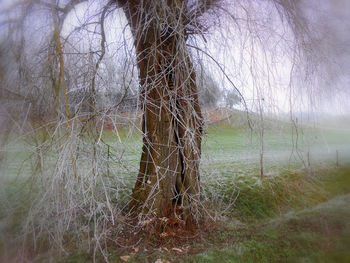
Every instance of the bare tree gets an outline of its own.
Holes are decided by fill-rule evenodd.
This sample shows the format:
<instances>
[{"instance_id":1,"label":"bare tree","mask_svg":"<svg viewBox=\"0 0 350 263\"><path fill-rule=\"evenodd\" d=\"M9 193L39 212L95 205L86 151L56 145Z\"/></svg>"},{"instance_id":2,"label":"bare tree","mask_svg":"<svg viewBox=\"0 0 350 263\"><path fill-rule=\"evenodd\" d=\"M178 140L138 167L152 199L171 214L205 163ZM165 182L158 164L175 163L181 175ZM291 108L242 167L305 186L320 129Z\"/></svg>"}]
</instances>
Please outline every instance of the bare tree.
<instances>
[{"instance_id":1,"label":"bare tree","mask_svg":"<svg viewBox=\"0 0 350 263\"><path fill-rule=\"evenodd\" d=\"M142 129L143 133L143 148L138 178L133 193L131 207L138 213L155 215L159 217L178 217L189 225L195 223L198 218L198 209L200 205L199 164L201 152L202 116L198 100L195 71L186 44L186 40L189 21L194 22L192 17L197 15L188 13L187 1L127 1L123 4L124 11L130 24L134 38L140 77L143 117ZM214 2L208 2L199 9L190 10L195 13L205 12Z\"/></svg>"},{"instance_id":2,"label":"bare tree","mask_svg":"<svg viewBox=\"0 0 350 263\"><path fill-rule=\"evenodd\" d=\"M199 161L200 163L203 119L198 100L196 81L196 75L186 43L189 34L201 34L209 27L218 11L224 9L224 2L216 0L190 1L139 1L128 0L117 2L123 8L132 31L137 57L137 62L140 76L141 96L143 115L142 129L143 133L143 148L138 177L133 191L131 207L138 215L150 214L159 217L176 217L184 221L187 226L197 223L201 216ZM293 1L272 1L281 15L285 16L300 40L304 42L304 25L298 4ZM208 22L203 22L206 18Z\"/></svg>"}]
</instances>

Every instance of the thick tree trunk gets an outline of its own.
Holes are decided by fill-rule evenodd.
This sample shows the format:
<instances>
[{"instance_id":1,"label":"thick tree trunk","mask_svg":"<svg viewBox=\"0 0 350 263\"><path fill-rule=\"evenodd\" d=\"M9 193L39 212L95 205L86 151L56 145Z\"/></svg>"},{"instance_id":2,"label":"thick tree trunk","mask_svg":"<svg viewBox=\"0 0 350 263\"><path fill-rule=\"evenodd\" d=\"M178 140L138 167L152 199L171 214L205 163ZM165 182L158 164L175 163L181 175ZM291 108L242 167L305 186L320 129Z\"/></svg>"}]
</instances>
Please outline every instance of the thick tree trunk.
<instances>
[{"instance_id":1,"label":"thick tree trunk","mask_svg":"<svg viewBox=\"0 0 350 263\"><path fill-rule=\"evenodd\" d=\"M134 212L142 216L147 215L169 218L175 216L185 221L188 226L198 220L199 196L200 192L199 181L199 166L201 151L202 117L198 101L195 73L186 47L184 27L181 16L183 8L181 0L151 1L127 1L124 10L131 26L132 32L134 37L141 88L141 96L143 108L143 120L142 124L143 136L143 149L138 177L133 192L131 206Z\"/></svg>"}]
</instances>

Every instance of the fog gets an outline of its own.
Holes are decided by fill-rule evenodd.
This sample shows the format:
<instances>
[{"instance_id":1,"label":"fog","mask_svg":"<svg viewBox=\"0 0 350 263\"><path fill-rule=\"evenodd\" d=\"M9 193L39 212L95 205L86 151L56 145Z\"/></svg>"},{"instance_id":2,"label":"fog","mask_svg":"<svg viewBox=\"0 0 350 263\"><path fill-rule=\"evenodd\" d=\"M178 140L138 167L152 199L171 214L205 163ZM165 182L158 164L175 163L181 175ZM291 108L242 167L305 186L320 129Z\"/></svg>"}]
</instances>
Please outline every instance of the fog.
<instances>
[{"instance_id":1,"label":"fog","mask_svg":"<svg viewBox=\"0 0 350 263\"><path fill-rule=\"evenodd\" d=\"M116 257L125 262L141 253L155 252L147 262L164 262L157 256L193 256L186 251L197 243L197 230L208 223L208 232L223 224L232 227L232 238L244 233L230 245L248 241L247 250L239 248L235 256L260 249L267 236L251 237L258 227L269 225L293 214L296 221L304 215L300 210L316 207L336 196L342 201L349 199L346 182L338 189L329 184L348 176L350 157L350 0L201 0L179 1L181 8L172 1L143 1L132 11L121 4L135 1L65 0L0 0L0 262L56 262L56 257L64 260L76 255L95 262L114 262ZM329 231L327 222L303 224L327 227L309 236L328 241L317 249L328 247L335 235L350 233L335 226ZM260 250L270 253L265 262L283 262L284 256L270 260L279 250L277 238L269 248ZM304 239L301 233L300 240L290 240L291 250ZM131 206L136 199L143 207ZM198 239L210 240L201 232ZM350 226L339 216L345 229ZM160 208L164 199L169 207ZM171 250L184 242L193 242ZM228 240L224 234L216 239ZM187 238L189 233L196 238Z\"/></svg>"},{"instance_id":2,"label":"fog","mask_svg":"<svg viewBox=\"0 0 350 263\"><path fill-rule=\"evenodd\" d=\"M291 31L281 24L278 13L271 9L273 5L266 1L259 5L247 5L251 10L251 14L247 15L234 5L228 8L240 19L250 19L254 21L237 28L229 16L223 15L215 27L215 20L209 34L204 34L206 38L196 37L189 40L189 44L195 44L213 56L217 62L213 62L209 57L200 53L202 67L207 68L222 90L231 90L237 88L242 94L248 105L248 110L257 111L257 102L263 98L268 112L285 114L291 112L325 113L329 115L348 114L350 110L349 101L349 84L350 38L348 33L350 28L350 20L347 13L349 9L349 2L345 0L329 1L317 1L298 1L297 4L302 13L298 14L308 21L309 38L307 43L300 43L307 53L302 64L297 60L302 59L294 55L293 47L288 47L288 42L292 41ZM91 1L79 4L67 15L62 28L62 37L71 37L66 48L73 47L85 53L89 50L98 49L99 41L96 37L96 25L92 22L99 20L96 11L100 8L98 2ZM45 47L52 24L49 13L44 9L37 8L33 15L29 15L24 22L25 28L22 32L25 40L24 52L34 54L33 59L37 59L45 51ZM108 55L115 64L119 57L128 57L133 56L132 38L126 27L126 20L121 10L117 11L106 20L107 48ZM4 0L1 4L1 32L2 39L18 39L20 32L11 22L21 17L20 8L16 8L16 2ZM257 27L258 23L263 23L269 18L270 32L265 33L263 28L247 28L250 26ZM11 62L2 57L3 71L9 72ZM226 78L216 63L220 64L232 81L235 87ZM256 34L257 41L252 36L247 34L252 29L252 35ZM258 9L264 10L263 15L256 13ZM236 105L240 109L245 110L245 105ZM75 33L76 29L85 25L91 23ZM254 51L249 45L255 42ZM277 37L283 34L284 39ZM196 54L199 50L191 50ZM293 66L296 62L298 69ZM255 57L253 62L250 57ZM60 5L65 6L63 1ZM3 53L7 53L5 48Z\"/></svg>"}]
</instances>

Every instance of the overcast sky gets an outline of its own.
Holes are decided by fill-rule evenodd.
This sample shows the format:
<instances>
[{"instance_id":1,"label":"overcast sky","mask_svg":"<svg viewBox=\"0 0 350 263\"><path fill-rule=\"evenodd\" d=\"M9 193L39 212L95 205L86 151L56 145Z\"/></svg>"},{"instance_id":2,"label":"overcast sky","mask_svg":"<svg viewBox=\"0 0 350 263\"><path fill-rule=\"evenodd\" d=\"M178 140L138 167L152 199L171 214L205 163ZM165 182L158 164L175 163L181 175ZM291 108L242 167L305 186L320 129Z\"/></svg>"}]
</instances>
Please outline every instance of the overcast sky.
<instances>
[{"instance_id":1,"label":"overcast sky","mask_svg":"<svg viewBox=\"0 0 350 263\"><path fill-rule=\"evenodd\" d=\"M227 22L223 31L211 30L204 41L201 36L191 41L214 57L244 96L247 101L249 108L255 110L258 103L264 97L264 106L274 112L279 111L288 112L292 104L293 111L305 111L310 109L308 102L304 97L315 97L313 109L317 111L344 113L350 113L350 100L349 96L350 80L350 0L304 0L302 2L305 14L314 28L319 31L317 45L319 57L319 80L309 82L310 85L319 85L310 90L300 86L306 85L306 83L293 81L295 87L290 91L289 85L291 84L290 73L292 69L292 57L288 57L288 51L284 50L283 43L279 47L276 43L277 39L270 31L260 35L266 43L263 49L258 46L246 46L246 29L238 30L232 22ZM118 57L118 53L132 50L132 40L129 30L125 30L126 20L120 9L106 20L108 49L109 55ZM63 36L91 16L90 10L94 10L93 6L100 1L90 1L79 5L67 18L63 31ZM206 66L222 88L232 90L232 86L212 59L202 54L201 56ZM30 22L33 30L28 33L33 39L33 43L39 39L38 34L44 34L46 25L51 24L42 16L34 16ZM262 7L260 11L266 18L270 17L271 27L278 32L285 30L278 24L277 13L270 10L269 6L258 2ZM96 37L86 32L75 36L81 47ZM8 0L0 0L0 8L3 10L15 2ZM126 42L127 48L122 48ZM288 38L288 31L284 37ZM7 15L2 14L1 18ZM237 16L241 15L238 11Z\"/></svg>"}]
</instances>

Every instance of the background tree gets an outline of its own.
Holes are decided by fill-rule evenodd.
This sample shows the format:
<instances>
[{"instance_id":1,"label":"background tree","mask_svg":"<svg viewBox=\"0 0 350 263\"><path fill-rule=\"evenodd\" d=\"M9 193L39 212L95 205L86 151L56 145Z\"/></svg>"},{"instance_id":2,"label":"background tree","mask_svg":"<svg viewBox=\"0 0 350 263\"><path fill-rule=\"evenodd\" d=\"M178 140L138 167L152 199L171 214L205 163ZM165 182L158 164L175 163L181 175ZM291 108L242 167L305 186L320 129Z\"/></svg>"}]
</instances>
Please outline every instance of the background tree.
<instances>
[{"instance_id":1,"label":"background tree","mask_svg":"<svg viewBox=\"0 0 350 263\"><path fill-rule=\"evenodd\" d=\"M207 72L203 69L201 70L197 70L197 82L198 90L199 102L202 107L212 108L217 106L219 102L223 99L227 102L226 96L222 96L223 91L223 87L219 87L219 84L213 79L213 75L212 77L209 72Z\"/></svg>"},{"instance_id":2,"label":"background tree","mask_svg":"<svg viewBox=\"0 0 350 263\"><path fill-rule=\"evenodd\" d=\"M231 108L235 105L240 103L238 102L241 102L241 99L235 90L227 90L224 94L225 107Z\"/></svg>"}]
</instances>

